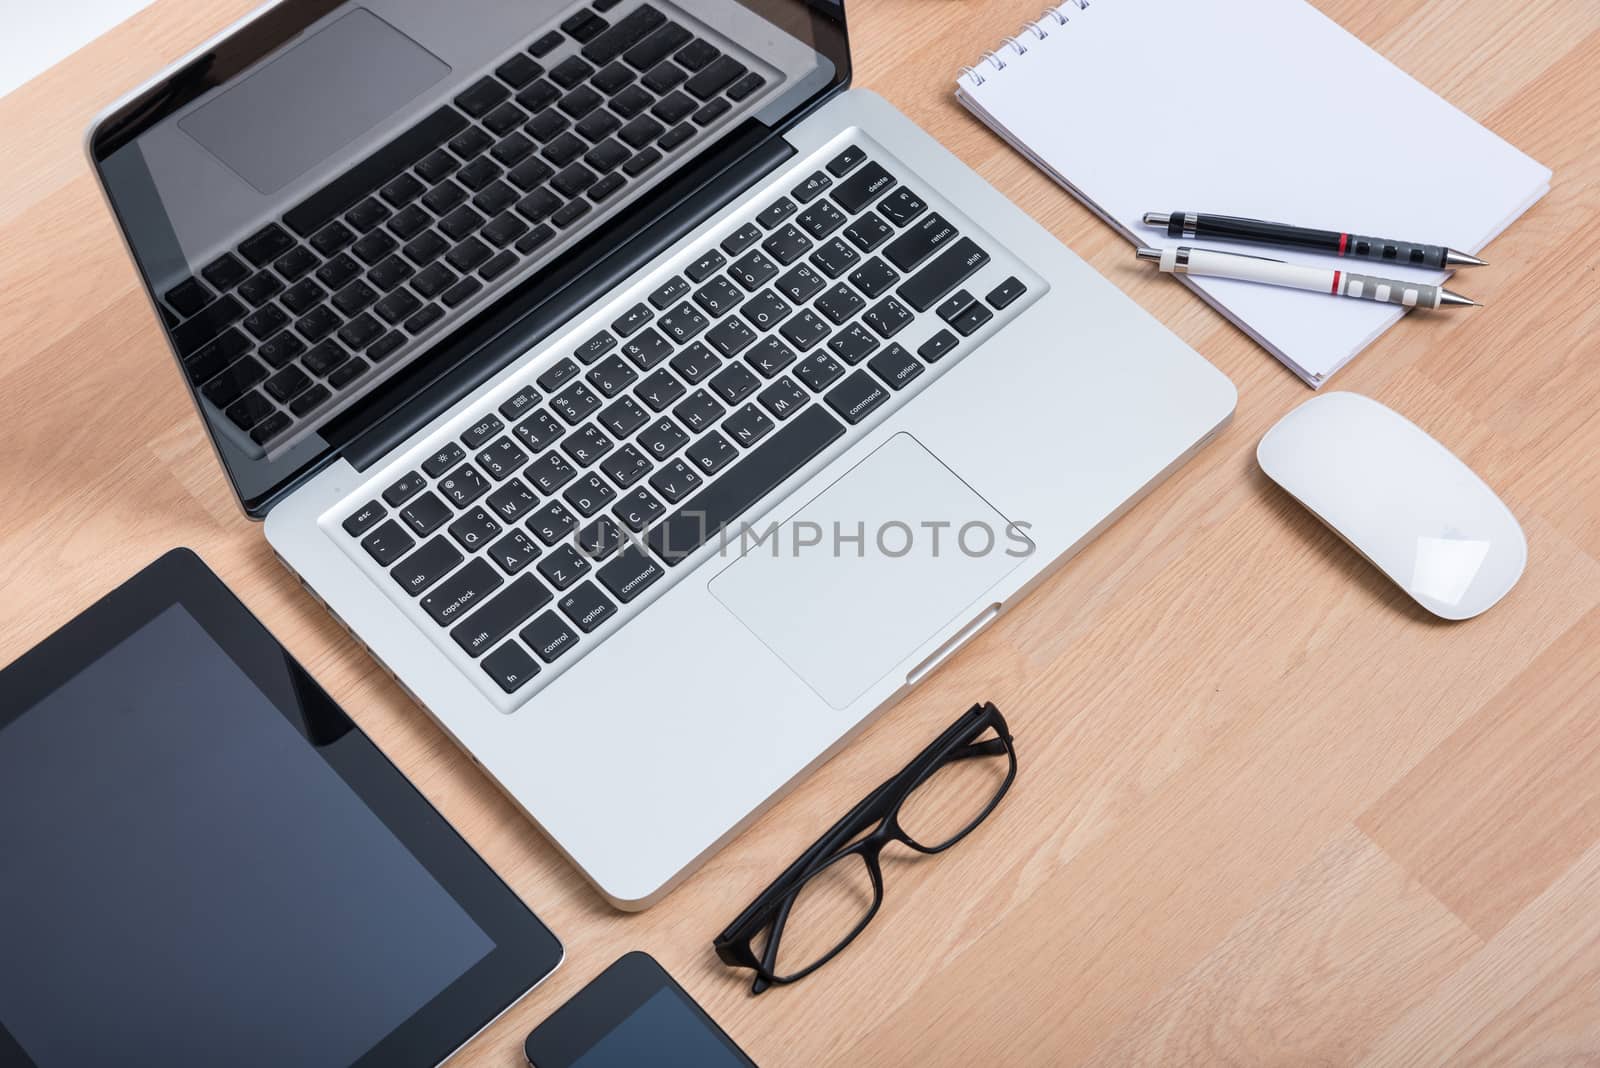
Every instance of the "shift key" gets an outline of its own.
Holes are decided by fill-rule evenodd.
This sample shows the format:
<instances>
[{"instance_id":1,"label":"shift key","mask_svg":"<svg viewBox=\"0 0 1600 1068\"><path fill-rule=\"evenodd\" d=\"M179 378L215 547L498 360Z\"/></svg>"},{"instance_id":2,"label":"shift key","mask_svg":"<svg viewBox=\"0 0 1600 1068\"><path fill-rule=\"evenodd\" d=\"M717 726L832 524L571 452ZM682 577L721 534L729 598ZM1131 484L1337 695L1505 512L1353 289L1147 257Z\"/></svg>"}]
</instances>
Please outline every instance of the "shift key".
<instances>
[{"instance_id":1,"label":"shift key","mask_svg":"<svg viewBox=\"0 0 1600 1068\"><path fill-rule=\"evenodd\" d=\"M478 657L493 647L553 599L553 594L532 575L525 575L511 583L504 591L451 632L452 637L469 656Z\"/></svg>"},{"instance_id":2,"label":"shift key","mask_svg":"<svg viewBox=\"0 0 1600 1068\"><path fill-rule=\"evenodd\" d=\"M904 282L897 291L900 298L919 312L925 311L989 262L990 256L970 238L962 237L930 263Z\"/></svg>"}]
</instances>

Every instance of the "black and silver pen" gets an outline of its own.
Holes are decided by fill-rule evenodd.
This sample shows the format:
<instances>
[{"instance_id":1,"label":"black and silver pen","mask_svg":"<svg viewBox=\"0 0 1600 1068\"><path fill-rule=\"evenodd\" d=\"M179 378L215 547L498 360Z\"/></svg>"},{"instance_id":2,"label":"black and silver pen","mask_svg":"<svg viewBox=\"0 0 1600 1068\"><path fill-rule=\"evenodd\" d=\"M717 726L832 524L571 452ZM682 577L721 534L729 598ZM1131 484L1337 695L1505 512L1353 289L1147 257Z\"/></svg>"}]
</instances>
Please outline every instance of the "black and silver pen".
<instances>
[{"instance_id":1,"label":"black and silver pen","mask_svg":"<svg viewBox=\"0 0 1600 1068\"><path fill-rule=\"evenodd\" d=\"M1456 268L1487 265L1481 259L1443 246L1393 240L1345 232L1308 228L1256 219L1199 213L1151 213L1144 215L1145 225L1165 228L1167 236L1172 238L1229 240L1292 249L1301 249L1378 262L1448 270Z\"/></svg>"}]
</instances>

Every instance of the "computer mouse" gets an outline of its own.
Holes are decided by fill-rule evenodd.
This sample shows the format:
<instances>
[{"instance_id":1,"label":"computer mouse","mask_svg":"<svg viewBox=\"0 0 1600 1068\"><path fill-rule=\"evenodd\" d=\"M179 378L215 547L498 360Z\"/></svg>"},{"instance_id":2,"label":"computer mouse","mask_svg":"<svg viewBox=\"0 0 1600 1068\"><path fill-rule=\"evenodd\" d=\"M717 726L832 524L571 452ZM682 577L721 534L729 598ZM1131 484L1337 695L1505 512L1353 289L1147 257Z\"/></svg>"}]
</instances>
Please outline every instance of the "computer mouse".
<instances>
[{"instance_id":1,"label":"computer mouse","mask_svg":"<svg viewBox=\"0 0 1600 1068\"><path fill-rule=\"evenodd\" d=\"M1262 470L1428 611L1450 621L1475 617L1499 601L1521 577L1527 558L1526 538L1516 519L1492 489L1446 447L1398 413L1370 398L1350 392L1331 392L1305 402L1281 419L1261 440L1256 454Z\"/></svg>"}]
</instances>

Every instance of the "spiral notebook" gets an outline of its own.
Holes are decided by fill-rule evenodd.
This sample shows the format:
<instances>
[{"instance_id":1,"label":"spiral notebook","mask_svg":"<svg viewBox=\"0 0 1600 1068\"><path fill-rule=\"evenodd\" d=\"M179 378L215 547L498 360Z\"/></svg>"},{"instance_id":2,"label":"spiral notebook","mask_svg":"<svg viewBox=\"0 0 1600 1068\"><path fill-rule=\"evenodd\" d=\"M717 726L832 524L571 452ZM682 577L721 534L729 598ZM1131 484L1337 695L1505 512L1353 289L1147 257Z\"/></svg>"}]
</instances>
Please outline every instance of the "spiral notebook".
<instances>
[{"instance_id":1,"label":"spiral notebook","mask_svg":"<svg viewBox=\"0 0 1600 1068\"><path fill-rule=\"evenodd\" d=\"M1184 243L1142 223L1144 212L1213 212L1443 244L1475 254L1548 191L1551 172L1434 94L1303 0L1066 0L963 71L956 84L961 103L1135 244L1160 247ZM1179 277L1315 388L1404 314L1398 307L1229 280ZM1326 265L1314 256L1207 240L1206 246ZM1371 272L1437 282L1447 275L1396 265Z\"/></svg>"}]
</instances>

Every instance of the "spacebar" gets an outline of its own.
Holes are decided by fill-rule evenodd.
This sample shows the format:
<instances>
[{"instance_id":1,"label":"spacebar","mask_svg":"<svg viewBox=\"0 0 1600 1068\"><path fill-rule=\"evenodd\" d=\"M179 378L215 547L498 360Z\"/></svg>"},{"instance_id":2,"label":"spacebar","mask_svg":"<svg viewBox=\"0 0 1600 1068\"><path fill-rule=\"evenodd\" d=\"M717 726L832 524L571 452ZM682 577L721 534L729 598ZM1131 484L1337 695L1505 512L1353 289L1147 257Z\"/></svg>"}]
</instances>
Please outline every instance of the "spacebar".
<instances>
[{"instance_id":1,"label":"spacebar","mask_svg":"<svg viewBox=\"0 0 1600 1068\"><path fill-rule=\"evenodd\" d=\"M684 559L845 433L845 427L820 405L808 408L689 501L651 530L647 539L652 551L671 567Z\"/></svg>"}]
</instances>

